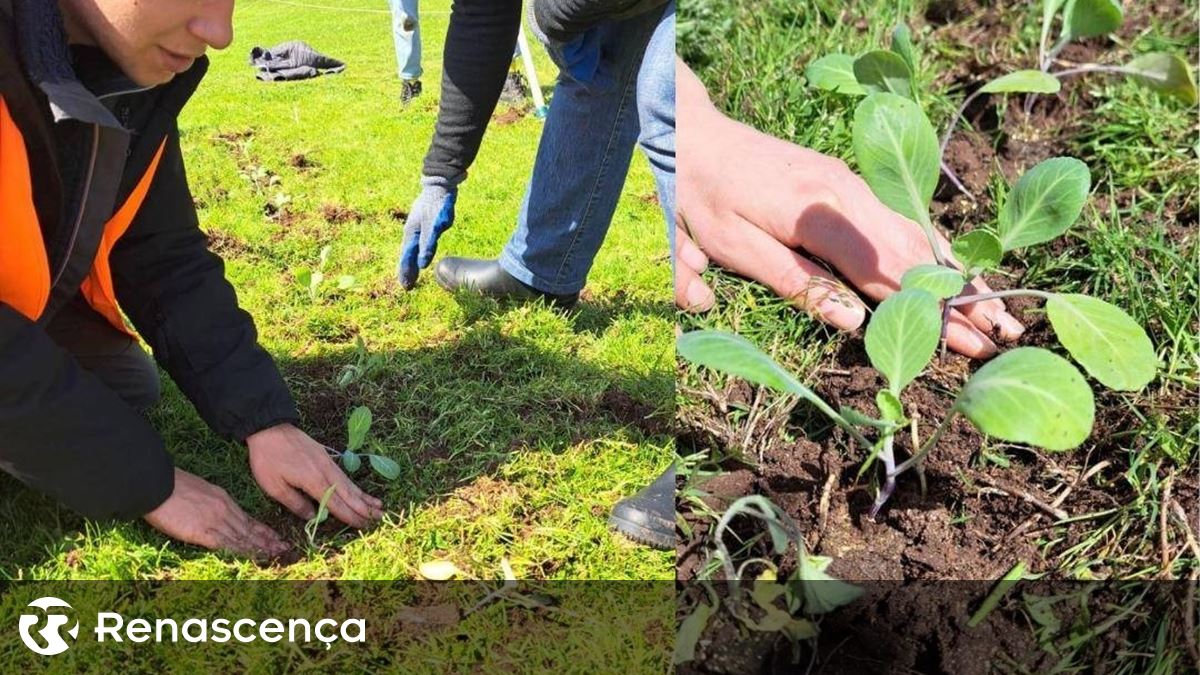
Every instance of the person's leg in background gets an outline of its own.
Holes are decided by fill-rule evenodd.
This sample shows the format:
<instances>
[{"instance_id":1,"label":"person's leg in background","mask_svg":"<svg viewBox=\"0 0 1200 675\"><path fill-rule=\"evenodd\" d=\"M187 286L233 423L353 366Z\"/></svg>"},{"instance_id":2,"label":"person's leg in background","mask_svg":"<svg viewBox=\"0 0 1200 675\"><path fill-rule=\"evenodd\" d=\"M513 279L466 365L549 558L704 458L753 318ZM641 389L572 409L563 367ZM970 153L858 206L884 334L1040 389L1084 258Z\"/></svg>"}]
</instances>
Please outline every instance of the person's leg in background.
<instances>
[{"instance_id":1,"label":"person's leg in background","mask_svg":"<svg viewBox=\"0 0 1200 675\"><path fill-rule=\"evenodd\" d=\"M663 211L673 265L675 258L675 116L675 2L670 2L646 49L637 84L637 105L640 128L638 143L648 159L657 184L659 200ZM675 468L673 464L650 485L615 506L609 519L610 526L630 539L668 550L675 546Z\"/></svg>"},{"instance_id":2,"label":"person's leg in background","mask_svg":"<svg viewBox=\"0 0 1200 675\"><path fill-rule=\"evenodd\" d=\"M639 73L646 47L664 15L661 9L622 21L601 23L580 38L598 41L602 57L594 73L572 73L561 45L548 45L562 72L550 104L531 179L518 216L517 227L497 261L447 257L437 267L437 280L446 288L468 287L489 295L521 299L544 298L566 306L575 302L606 234L622 191L639 134L637 95Z\"/></svg>"},{"instance_id":3,"label":"person's leg in background","mask_svg":"<svg viewBox=\"0 0 1200 675\"><path fill-rule=\"evenodd\" d=\"M69 351L83 368L96 376L133 408L145 412L161 398L161 385L157 367L152 359L133 338L118 331L88 305L80 296L67 304L46 324L45 331L59 346Z\"/></svg>"},{"instance_id":4,"label":"person's leg in background","mask_svg":"<svg viewBox=\"0 0 1200 675\"><path fill-rule=\"evenodd\" d=\"M421 45L418 0L389 0L392 16L392 27L397 61L401 83L401 103L406 104L423 92L420 78L423 73L421 62Z\"/></svg>"}]
</instances>

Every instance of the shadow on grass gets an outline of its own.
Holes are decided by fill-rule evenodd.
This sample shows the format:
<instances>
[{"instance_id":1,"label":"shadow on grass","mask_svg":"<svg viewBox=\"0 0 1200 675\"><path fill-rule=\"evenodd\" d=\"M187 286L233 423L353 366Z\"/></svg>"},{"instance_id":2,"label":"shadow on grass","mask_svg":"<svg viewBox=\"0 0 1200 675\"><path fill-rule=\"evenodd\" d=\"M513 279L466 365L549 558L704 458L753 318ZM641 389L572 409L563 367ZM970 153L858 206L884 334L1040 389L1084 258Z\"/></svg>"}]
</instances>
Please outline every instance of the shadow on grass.
<instances>
[{"instance_id":1,"label":"shadow on grass","mask_svg":"<svg viewBox=\"0 0 1200 675\"><path fill-rule=\"evenodd\" d=\"M382 359L375 371L347 386L338 386L345 367L355 362L354 349L312 358L282 358L277 361L300 408L303 429L317 440L339 449L346 444L346 420L355 406L370 406L374 422L365 451L388 455L402 465L401 479L387 484L363 469L355 477L369 492L383 497L389 511L409 513L445 499L455 488L495 473L518 452L559 453L591 440L608 439L666 444L672 431L674 372L632 373L599 366L572 355L570 350L550 352L532 336L511 335L496 322L478 321L455 340L434 346L374 354ZM57 574L68 573L77 541L96 536L108 537L117 547L115 554L161 548L166 540L143 524L91 523L5 475L0 475L0 516L9 528L0 546L0 577L11 577L31 568ZM243 447L220 440L208 430L176 388L167 384L165 399L151 413L152 422L161 431L179 466L224 487L252 515L277 528L301 550L304 543L303 524L260 492L249 472ZM158 570L209 554L197 548L173 545L168 556L130 568L117 563L116 569ZM328 557L359 536L329 523L318 536Z\"/></svg>"}]
</instances>

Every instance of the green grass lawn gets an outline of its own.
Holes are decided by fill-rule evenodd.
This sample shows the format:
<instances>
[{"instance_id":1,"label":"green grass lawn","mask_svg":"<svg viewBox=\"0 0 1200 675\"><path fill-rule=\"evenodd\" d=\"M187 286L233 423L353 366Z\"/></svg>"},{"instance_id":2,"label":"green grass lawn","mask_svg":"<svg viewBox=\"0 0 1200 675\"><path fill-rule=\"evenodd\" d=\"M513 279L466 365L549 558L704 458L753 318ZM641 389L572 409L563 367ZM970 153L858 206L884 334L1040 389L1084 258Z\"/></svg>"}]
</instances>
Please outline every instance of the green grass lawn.
<instances>
[{"instance_id":1,"label":"green grass lawn","mask_svg":"<svg viewBox=\"0 0 1200 675\"><path fill-rule=\"evenodd\" d=\"M277 527L304 552L297 564L267 567L169 541L141 523L88 522L6 477L0 483L0 515L9 526L0 546L0 577L29 579L414 578L420 563L437 558L451 559L467 576L498 579L506 557L521 579L671 579L674 556L631 544L606 530L609 508L656 477L673 460L674 442L666 424L673 412L674 363L668 251L649 167L639 155L582 305L570 314L540 306L510 306L442 291L427 272L414 292L401 292L393 277L404 216L418 190L421 165L435 122L449 0L422 2L425 95L402 111L386 3L363 0L337 1L335 11L261 0L237 3L235 44L213 57L211 72L181 119L189 176L203 223L245 308L256 318L264 346L275 355L303 412L305 429L321 442L344 447L346 418L355 406L368 405L374 413L371 449L400 463L404 475L392 484L359 474L369 491L384 498L388 511L384 524L363 534L325 525L310 548L300 523L259 491L248 471L245 449L216 438L172 385L152 416L180 466L225 487L253 515ZM440 254L495 256L512 230L541 132L541 122L529 115L492 127L459 197L457 225L441 239ZM260 84L247 64L249 49L298 38L349 64L343 74L298 83ZM294 269L314 266L324 246L331 246L326 276L354 275L357 286L343 293L331 282L314 301L295 280ZM370 375L344 388L337 385L344 367L356 363L358 337L381 362ZM544 90L552 88L553 67L535 45Z\"/></svg>"}]
</instances>

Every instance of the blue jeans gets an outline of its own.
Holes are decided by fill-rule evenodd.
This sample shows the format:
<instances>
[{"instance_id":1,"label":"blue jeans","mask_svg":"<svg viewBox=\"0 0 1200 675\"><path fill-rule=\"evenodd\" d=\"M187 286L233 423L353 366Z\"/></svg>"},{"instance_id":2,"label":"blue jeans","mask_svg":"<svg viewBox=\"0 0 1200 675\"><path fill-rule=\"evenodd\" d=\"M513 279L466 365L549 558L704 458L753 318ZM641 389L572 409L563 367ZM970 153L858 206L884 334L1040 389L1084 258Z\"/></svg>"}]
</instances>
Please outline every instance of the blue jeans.
<instances>
[{"instance_id":1,"label":"blue jeans","mask_svg":"<svg viewBox=\"0 0 1200 675\"><path fill-rule=\"evenodd\" d=\"M675 2L662 9L618 22L607 22L593 29L602 46L599 74L586 83L575 79L565 69L560 45L547 45L561 72L546 119L532 175L513 234L501 254L500 264L509 274L543 292L567 295L581 290L610 225L628 173L634 147L639 145L649 160L656 182L673 254L674 248L675 190Z\"/></svg>"},{"instance_id":2,"label":"blue jeans","mask_svg":"<svg viewBox=\"0 0 1200 675\"><path fill-rule=\"evenodd\" d=\"M419 79L422 74L418 0L389 0L392 16L393 35L400 79L405 80Z\"/></svg>"}]
</instances>

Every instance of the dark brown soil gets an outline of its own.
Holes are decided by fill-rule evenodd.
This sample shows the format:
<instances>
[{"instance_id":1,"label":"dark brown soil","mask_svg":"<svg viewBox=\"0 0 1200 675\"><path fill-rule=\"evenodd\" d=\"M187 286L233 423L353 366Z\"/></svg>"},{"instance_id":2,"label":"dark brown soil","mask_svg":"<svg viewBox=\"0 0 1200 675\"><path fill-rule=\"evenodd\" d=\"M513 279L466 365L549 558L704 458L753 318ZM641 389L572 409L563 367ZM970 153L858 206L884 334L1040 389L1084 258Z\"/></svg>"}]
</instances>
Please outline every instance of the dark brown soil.
<instances>
[{"instance_id":1,"label":"dark brown soil","mask_svg":"<svg viewBox=\"0 0 1200 675\"><path fill-rule=\"evenodd\" d=\"M342 224L350 222L361 222L364 216L361 212L353 208L331 203L323 203L320 208L320 215L325 222L332 224Z\"/></svg>"},{"instance_id":2,"label":"dark brown soil","mask_svg":"<svg viewBox=\"0 0 1200 675\"><path fill-rule=\"evenodd\" d=\"M506 126L514 124L525 118L532 111L532 106L526 105L520 106L512 106L500 113L494 115L493 120L494 123L501 126Z\"/></svg>"}]
</instances>

